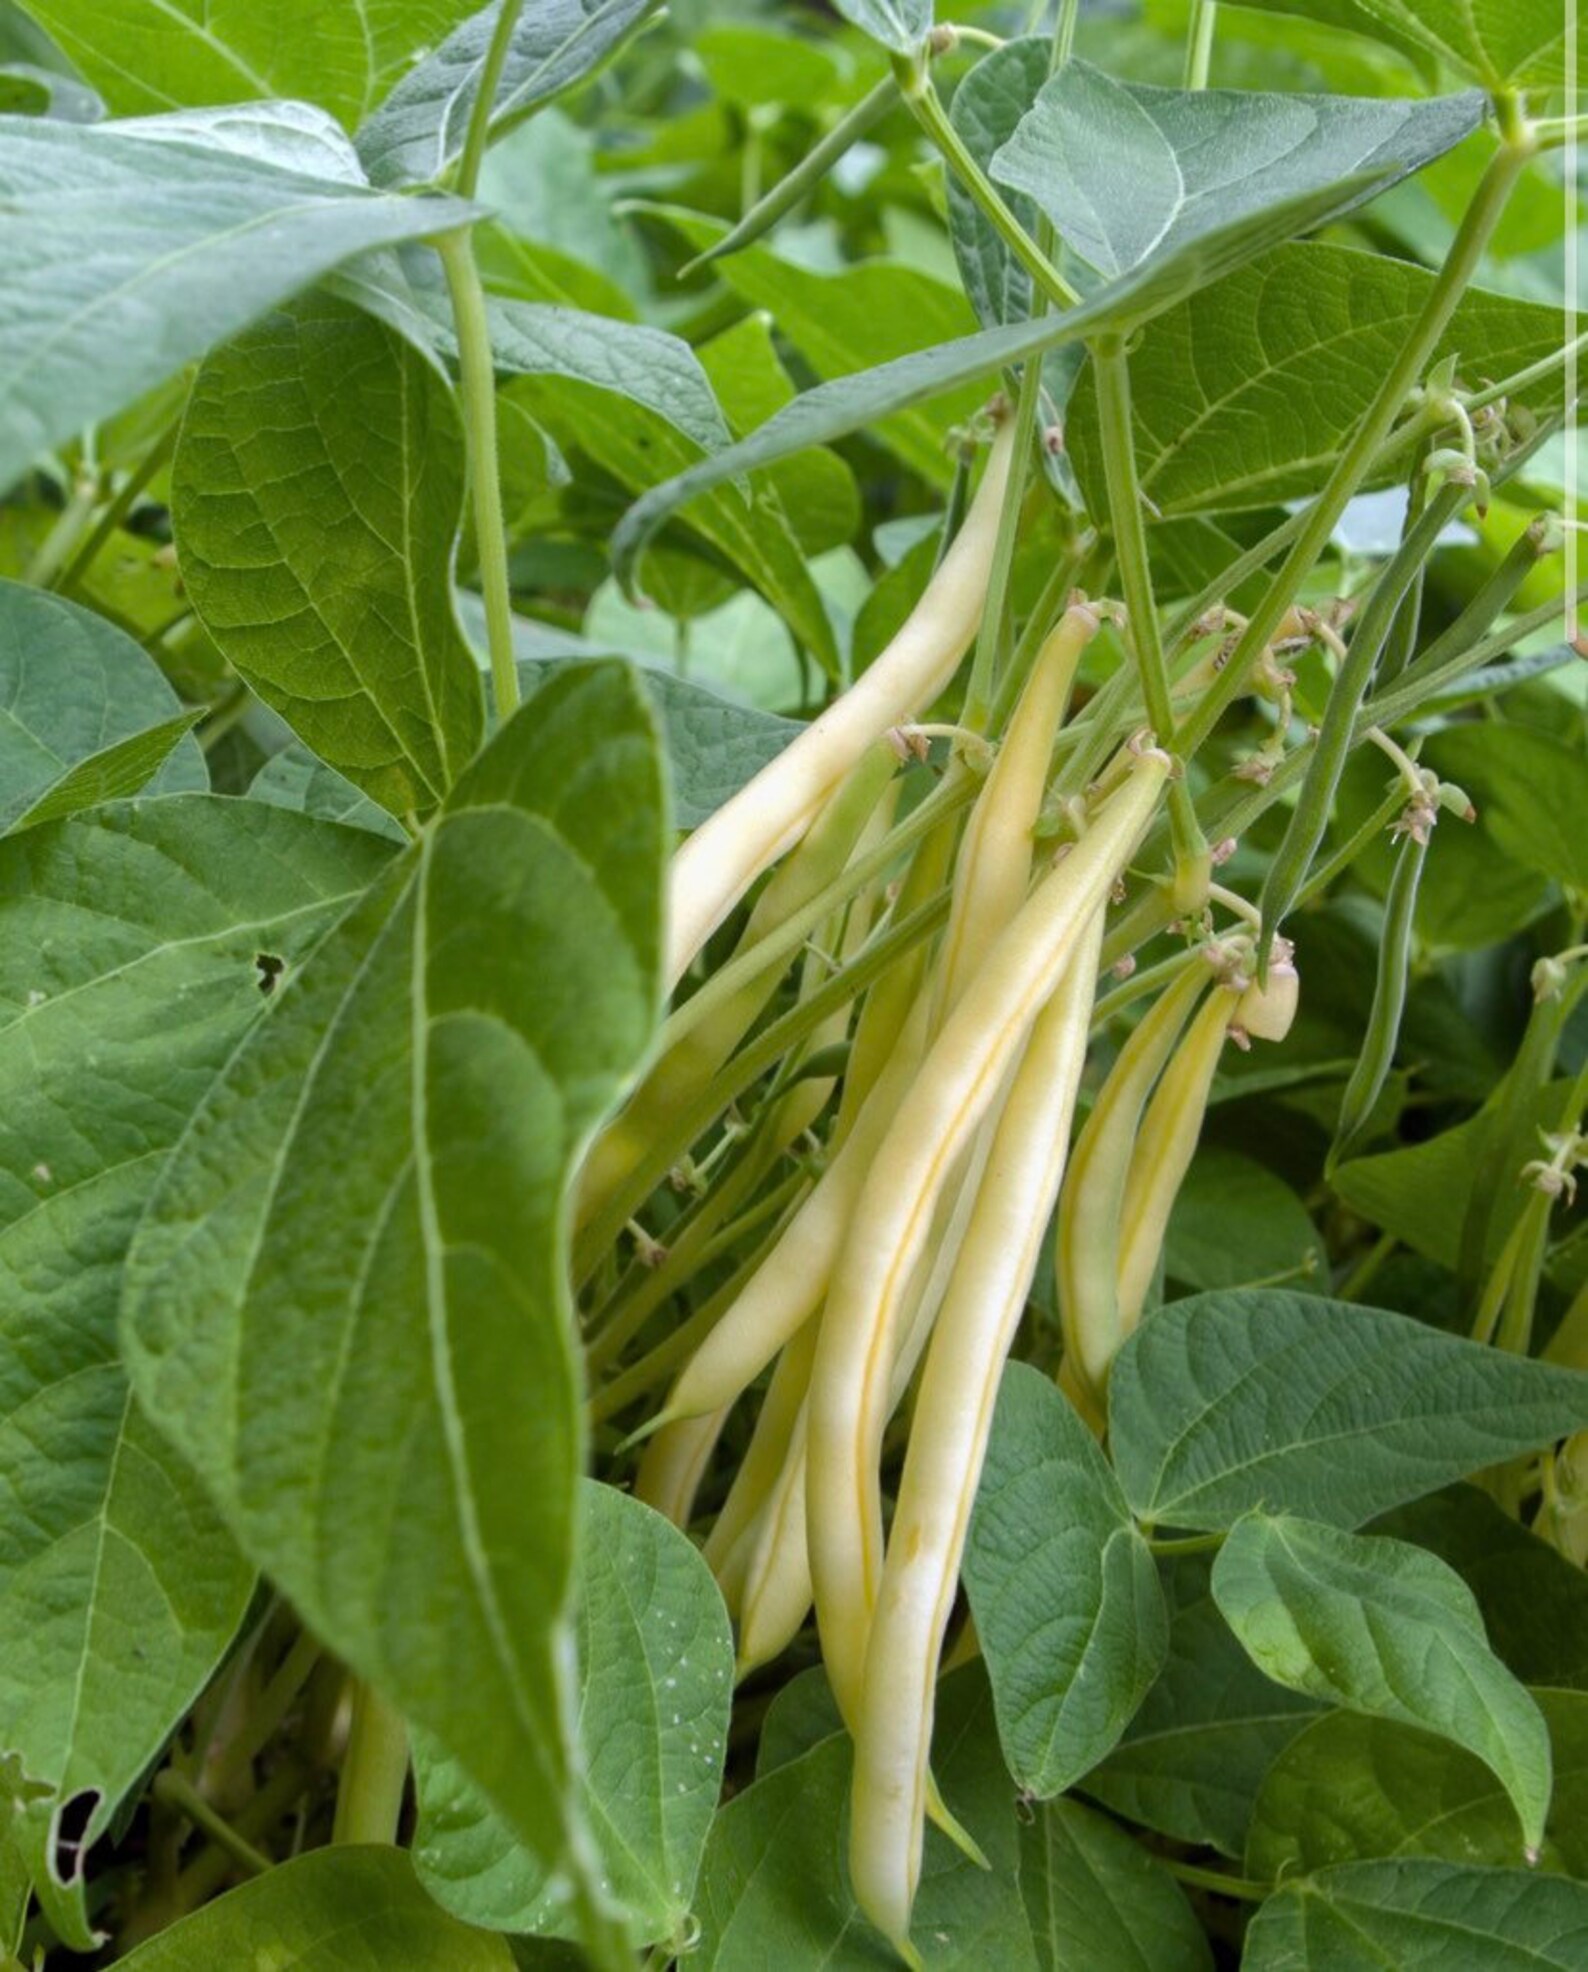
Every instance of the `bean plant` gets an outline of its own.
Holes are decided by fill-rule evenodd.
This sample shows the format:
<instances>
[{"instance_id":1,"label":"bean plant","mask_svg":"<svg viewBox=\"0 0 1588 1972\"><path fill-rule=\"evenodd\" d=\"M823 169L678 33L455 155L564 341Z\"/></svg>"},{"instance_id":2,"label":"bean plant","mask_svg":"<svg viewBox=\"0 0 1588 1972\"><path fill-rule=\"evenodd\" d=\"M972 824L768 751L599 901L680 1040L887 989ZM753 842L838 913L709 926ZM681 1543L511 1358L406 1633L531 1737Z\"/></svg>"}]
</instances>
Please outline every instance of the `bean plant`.
<instances>
[{"instance_id":1,"label":"bean plant","mask_svg":"<svg viewBox=\"0 0 1588 1972\"><path fill-rule=\"evenodd\" d=\"M643 0L3 0L0 58L0 1962L18 1968L795 1972L1333 1972L1588 1967L1588 1245L1572 1208L1588 1140L1588 788L1575 503L1580 44L1568 0L1098 0L1097 4Z\"/></svg>"}]
</instances>

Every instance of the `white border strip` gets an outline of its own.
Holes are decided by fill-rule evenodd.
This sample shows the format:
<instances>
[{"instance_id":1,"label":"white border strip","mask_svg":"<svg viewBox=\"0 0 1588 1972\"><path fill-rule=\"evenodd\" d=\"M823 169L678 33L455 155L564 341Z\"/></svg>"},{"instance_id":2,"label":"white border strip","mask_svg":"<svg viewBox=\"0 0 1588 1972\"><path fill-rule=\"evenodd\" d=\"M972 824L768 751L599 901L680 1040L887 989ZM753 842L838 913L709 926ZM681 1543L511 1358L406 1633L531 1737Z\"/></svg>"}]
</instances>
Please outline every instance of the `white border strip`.
<instances>
[{"instance_id":1,"label":"white border strip","mask_svg":"<svg viewBox=\"0 0 1588 1972\"><path fill-rule=\"evenodd\" d=\"M1579 332L1578 149L1575 120L1579 112L1577 78L1578 46L1578 0L1564 0L1565 36L1565 112L1568 119L1564 177L1565 219L1565 332L1567 348L1564 385L1567 414L1564 480L1565 484L1564 575L1566 594L1566 636L1583 655L1588 657L1588 641L1584 637L1577 602L1579 551L1578 502L1578 356L1575 343Z\"/></svg>"}]
</instances>

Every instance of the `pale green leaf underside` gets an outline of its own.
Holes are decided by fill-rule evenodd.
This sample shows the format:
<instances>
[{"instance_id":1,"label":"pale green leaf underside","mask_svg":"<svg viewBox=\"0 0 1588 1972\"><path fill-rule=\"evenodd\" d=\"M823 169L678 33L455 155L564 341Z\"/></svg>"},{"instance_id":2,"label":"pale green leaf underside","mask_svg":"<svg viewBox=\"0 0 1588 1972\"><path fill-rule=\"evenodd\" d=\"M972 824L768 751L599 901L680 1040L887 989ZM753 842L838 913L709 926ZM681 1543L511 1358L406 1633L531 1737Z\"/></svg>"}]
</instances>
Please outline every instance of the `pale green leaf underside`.
<instances>
[{"instance_id":1,"label":"pale green leaf underside","mask_svg":"<svg viewBox=\"0 0 1588 1972\"><path fill-rule=\"evenodd\" d=\"M1135 1529L1117 1483L1093 1437L1049 1377L1016 1363L1005 1372L965 1554L965 1582L992 1685L1004 1754L1018 1785L1043 1799L1061 1793L1111 1751L1162 1666L1168 1644L1168 1620L1151 1553Z\"/></svg>"},{"instance_id":2,"label":"pale green leaf underside","mask_svg":"<svg viewBox=\"0 0 1588 1972\"><path fill-rule=\"evenodd\" d=\"M339 927L257 1037L233 1056L167 1166L132 1253L122 1337L140 1400L199 1470L242 1544L332 1647L456 1757L539 1856L564 1860L571 1765L568 1596L582 1440L577 1365L567 1300L562 1199L571 1165L643 1051L654 1019L665 817L651 716L625 667L598 665L564 671L529 702L474 762L426 833Z\"/></svg>"},{"instance_id":3,"label":"pale green leaf underside","mask_svg":"<svg viewBox=\"0 0 1588 1972\"><path fill-rule=\"evenodd\" d=\"M320 292L279 311L209 357L196 378L173 467L173 518L184 581L200 620L234 667L299 733L315 753L393 815L426 815L471 758L484 725L479 673L452 611L451 558L464 496L464 442L451 395L444 381L401 337L346 302Z\"/></svg>"},{"instance_id":4,"label":"pale green leaf underside","mask_svg":"<svg viewBox=\"0 0 1588 1972\"><path fill-rule=\"evenodd\" d=\"M1470 1869L1430 1859L1350 1863L1284 1887L1261 1907L1247 1933L1242 1972L1433 1972L1578 1972L1588 1957L1588 1884L1530 1871Z\"/></svg>"},{"instance_id":5,"label":"pale green leaf underside","mask_svg":"<svg viewBox=\"0 0 1588 1972\"><path fill-rule=\"evenodd\" d=\"M1128 1340L1115 1365L1110 1384L1111 1445L1122 1486L1138 1516L1153 1523L1190 1528L1224 1529L1253 1507L1289 1510L1347 1527L1493 1463L1501 1463L1588 1424L1588 1377L1481 1347L1397 1314L1280 1290L1211 1292L1166 1307Z\"/></svg>"},{"instance_id":6,"label":"pale green leaf underside","mask_svg":"<svg viewBox=\"0 0 1588 1972\"><path fill-rule=\"evenodd\" d=\"M59 1796L93 1788L103 1797L89 1827L96 1834L187 1707L234 1632L253 1578L186 1466L131 1405L114 1338L125 1247L165 1155L207 1086L264 1006L260 953L279 959L288 977L391 853L374 839L259 806L204 794L105 807L90 818L40 826L0 843L0 1526L0 1743L21 1753L29 1774Z\"/></svg>"},{"instance_id":7,"label":"pale green leaf underside","mask_svg":"<svg viewBox=\"0 0 1588 1972\"><path fill-rule=\"evenodd\" d=\"M1070 249L1111 281L1152 264L1162 275L1193 246L1244 259L1307 225L1321 223L1432 160L1475 128L1484 111L1479 94L1417 102L1211 90L1186 92L1120 82L1088 63L1073 59L1043 87L1031 109L991 162L994 179L1034 198ZM1299 224L1286 207L1316 200L1311 218Z\"/></svg>"},{"instance_id":8,"label":"pale green leaf underside","mask_svg":"<svg viewBox=\"0 0 1588 1972\"><path fill-rule=\"evenodd\" d=\"M732 1635L719 1592L696 1547L659 1514L615 1489L586 1480L582 1487L577 1593L580 1678L578 1721L584 1811L600 1856L604 1888L626 1912L637 1942L678 1936L686 1921L702 1850L718 1800L734 1676ZM544 1870L451 1759L422 1743L415 1751L420 1820L413 1839L416 1868L430 1893L458 1916L496 1930L577 1937L577 1926Z\"/></svg>"},{"instance_id":9,"label":"pale green leaf underside","mask_svg":"<svg viewBox=\"0 0 1588 1972\"><path fill-rule=\"evenodd\" d=\"M121 132L114 124L81 128L30 118L0 117L0 256L7 274L0 292L0 488L9 487L36 456L93 421L123 407L265 311L359 253L430 234L465 218L469 209L454 201L402 198L285 171L226 149Z\"/></svg>"},{"instance_id":10,"label":"pale green leaf underside","mask_svg":"<svg viewBox=\"0 0 1588 1972\"><path fill-rule=\"evenodd\" d=\"M131 1972L223 1972L377 1972L510 1972L514 1962L506 1941L463 1925L436 1906L419 1886L407 1855L394 1848L339 1846L309 1852L288 1861L191 1914L120 1961Z\"/></svg>"},{"instance_id":11,"label":"pale green leaf underside","mask_svg":"<svg viewBox=\"0 0 1588 1972\"><path fill-rule=\"evenodd\" d=\"M0 831L64 816L96 803L145 790L161 793L208 789L208 774L197 744L183 738L200 713L183 711L175 691L146 653L106 619L48 592L0 581Z\"/></svg>"},{"instance_id":12,"label":"pale green leaf underside","mask_svg":"<svg viewBox=\"0 0 1588 1972\"><path fill-rule=\"evenodd\" d=\"M1423 1730L1362 1713L1330 1712L1299 1733L1270 1768L1256 1806L1246 1849L1246 1873L1261 1880L1282 1880L1351 1860L1418 1855L1497 1868L1527 1866L1515 1810L1496 1776L1475 1756ZM1543 1689L1532 1692L1550 1731L1554 1786L1540 1865L1580 1877L1588 1870L1588 1694Z\"/></svg>"},{"instance_id":13,"label":"pale green leaf underside","mask_svg":"<svg viewBox=\"0 0 1588 1972\"><path fill-rule=\"evenodd\" d=\"M906 55L914 53L922 44L933 23L933 0L836 0L836 11L889 50Z\"/></svg>"},{"instance_id":14,"label":"pale green leaf underside","mask_svg":"<svg viewBox=\"0 0 1588 1972\"><path fill-rule=\"evenodd\" d=\"M429 182L440 178L461 154L478 95L482 69L499 9L491 4L471 16L402 81L359 132L359 147L372 181L381 185ZM541 105L582 80L614 51L656 0L537 0L523 9L515 26L491 111L490 130L497 137Z\"/></svg>"},{"instance_id":15,"label":"pale green leaf underside","mask_svg":"<svg viewBox=\"0 0 1588 1972\"><path fill-rule=\"evenodd\" d=\"M1211 1577L1215 1600L1255 1663L1275 1681L1331 1704L1427 1729L1473 1753L1497 1775L1514 1805L1528 1849L1539 1849L1551 1791L1551 1750L1543 1716L1525 1689L1490 1651L1475 1600L1459 1576L1437 1557L1399 1540L1353 1534L1302 1519L1252 1514L1237 1522L1219 1552Z\"/></svg>"},{"instance_id":16,"label":"pale green leaf underside","mask_svg":"<svg viewBox=\"0 0 1588 1972\"><path fill-rule=\"evenodd\" d=\"M302 97L321 105L350 127L371 110L413 57L444 35L468 12L472 0L359 0L355 7L318 0L269 0L269 4L218 7L210 0L29 0L26 9L42 22L118 116L271 97Z\"/></svg>"}]
</instances>

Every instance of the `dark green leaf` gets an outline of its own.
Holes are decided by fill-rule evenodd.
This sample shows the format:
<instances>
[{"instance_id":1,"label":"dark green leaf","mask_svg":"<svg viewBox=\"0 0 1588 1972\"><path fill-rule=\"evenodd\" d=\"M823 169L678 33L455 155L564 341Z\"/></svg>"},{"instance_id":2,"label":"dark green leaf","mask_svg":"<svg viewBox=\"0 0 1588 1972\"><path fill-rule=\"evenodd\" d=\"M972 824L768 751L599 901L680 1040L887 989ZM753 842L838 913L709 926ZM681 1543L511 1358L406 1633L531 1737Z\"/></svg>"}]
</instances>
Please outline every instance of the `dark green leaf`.
<instances>
[{"instance_id":1,"label":"dark green leaf","mask_svg":"<svg viewBox=\"0 0 1588 1972\"><path fill-rule=\"evenodd\" d=\"M396 334L349 304L321 292L280 311L209 358L195 382L173 469L173 516L186 586L205 629L251 687L298 731L314 752L392 814L422 816L432 810L467 763L484 728L480 674L452 613L450 568L464 492L463 438L450 392L432 368Z\"/></svg>"},{"instance_id":2,"label":"dark green leaf","mask_svg":"<svg viewBox=\"0 0 1588 1972\"><path fill-rule=\"evenodd\" d=\"M1134 1840L1112 1822L1071 1800L1048 1802L1020 1830L1020 1886L1030 1921L1039 1972L1211 1972L1214 1957L1199 1922L1174 1879Z\"/></svg>"},{"instance_id":3,"label":"dark green leaf","mask_svg":"<svg viewBox=\"0 0 1588 1972\"><path fill-rule=\"evenodd\" d=\"M1247 1934L1242 1972L1434 1972L1580 1972L1588 1953L1588 1885L1526 1871L1461 1868L1431 1859L1345 1864L1283 1888L1260 1909Z\"/></svg>"},{"instance_id":4,"label":"dark green leaf","mask_svg":"<svg viewBox=\"0 0 1588 1972\"><path fill-rule=\"evenodd\" d=\"M1487 722L1480 728L1451 728L1437 735L1436 754L1439 772L1463 786L1479 809L1480 825L1503 853L1522 866L1574 889L1588 888L1588 782L1582 748L1522 725Z\"/></svg>"},{"instance_id":5,"label":"dark green leaf","mask_svg":"<svg viewBox=\"0 0 1588 1972\"><path fill-rule=\"evenodd\" d=\"M1253 1507L1290 1510L1347 1527L1481 1467L1514 1457L1588 1424L1588 1377L1488 1349L1392 1313L1279 1290L1207 1293L1162 1309L1128 1340L1114 1367L1110 1389L1111 1446L1125 1493L1139 1517L1156 1524L1224 1529Z\"/></svg>"},{"instance_id":6,"label":"dark green leaf","mask_svg":"<svg viewBox=\"0 0 1588 1972\"><path fill-rule=\"evenodd\" d=\"M1062 1793L1112 1749L1162 1667L1168 1646L1168 1620L1153 1560L1096 1441L1051 1379L1026 1365L1012 1364L1004 1375L964 1559L965 1582L992 1686L1001 1742L1012 1774L1023 1789L1043 1799Z\"/></svg>"},{"instance_id":7,"label":"dark green leaf","mask_svg":"<svg viewBox=\"0 0 1588 1972\"><path fill-rule=\"evenodd\" d=\"M1499 1778L1516 1811L1528 1851L1540 1846L1552 1787L1548 1731L1536 1704L1489 1649L1475 1599L1453 1570L1425 1551L1385 1537L1350 1534L1321 1523L1255 1513L1238 1520L1218 1554L1211 1577L1215 1600L1253 1660L1274 1681L1330 1703L1429 1730L1476 1755Z\"/></svg>"},{"instance_id":8,"label":"dark green leaf","mask_svg":"<svg viewBox=\"0 0 1588 1972\"><path fill-rule=\"evenodd\" d=\"M540 1856L560 1863L571 1802L569 1590L581 1440L578 1372L567 1301L562 1196L572 1164L645 1046L655 1014L664 823L659 759L649 712L623 666L570 668L543 688L474 762L426 833L339 926L258 1037L232 1057L166 1168L131 1255L122 1339L141 1400L199 1469L239 1538L332 1648L443 1744Z\"/></svg>"},{"instance_id":9,"label":"dark green leaf","mask_svg":"<svg viewBox=\"0 0 1588 1972\"><path fill-rule=\"evenodd\" d=\"M1348 211L1450 148L1479 124L1485 107L1478 93L1420 103L1216 90L1168 90L1120 82L1085 61L1071 60L1046 84L1015 133L993 159L993 178L1036 199L1068 247L1112 282L1150 269L1151 314L1292 236Z\"/></svg>"},{"instance_id":10,"label":"dark green leaf","mask_svg":"<svg viewBox=\"0 0 1588 1972\"><path fill-rule=\"evenodd\" d=\"M585 1481L578 1555L579 1737L583 1760L583 1803L603 1867L603 1887L621 1905L640 1941L671 1939L685 1926L703 1846L717 1804L728 1723L734 1663L731 1630L715 1581L692 1543L657 1513L612 1488ZM471 1922L506 1931L579 1935L556 1885L467 1778L459 1763L426 1744L415 1748L419 1814L413 1852L421 1880L442 1905Z\"/></svg>"},{"instance_id":11,"label":"dark green leaf","mask_svg":"<svg viewBox=\"0 0 1588 1972\"><path fill-rule=\"evenodd\" d=\"M1243 1155L1212 1145L1201 1148L1187 1175L1171 1213L1164 1249L1165 1272L1171 1279L1197 1289L1240 1288L1292 1270L1321 1255L1317 1232L1299 1198L1269 1167Z\"/></svg>"},{"instance_id":12,"label":"dark green leaf","mask_svg":"<svg viewBox=\"0 0 1588 1972\"><path fill-rule=\"evenodd\" d=\"M1142 490L1163 516L1255 507L1306 496L1316 491L1419 313L1435 278L1421 267L1344 247L1306 241L1279 246L1209 287L1199 289L1152 322L1131 356L1132 409ZM1472 292L1462 300L1437 354L1456 356L1468 385L1505 376L1559 349L1559 310L1513 297ZM1095 512L1106 510L1095 388L1089 370L1076 389L1065 432L1078 477ZM1558 378L1535 385L1523 400L1540 409L1559 396Z\"/></svg>"},{"instance_id":13,"label":"dark green leaf","mask_svg":"<svg viewBox=\"0 0 1588 1972\"><path fill-rule=\"evenodd\" d=\"M1472 1754L1417 1728L1353 1712L1336 1712L1311 1724L1283 1751L1265 1778L1248 1839L1246 1871L1261 1880L1278 1881L1351 1860L1408 1855L1431 1856L1458 1863L1519 1867L1527 1862L1514 1807L1491 1771ZM1555 1785L1540 1858L1544 1866L1579 1877L1588 1874L1588 1695L1540 1689L1533 1694L1549 1728Z\"/></svg>"},{"instance_id":14,"label":"dark green leaf","mask_svg":"<svg viewBox=\"0 0 1588 1972\"><path fill-rule=\"evenodd\" d=\"M298 1856L193 1913L118 1962L133 1972L198 1972L198 1967L314 1972L456 1972L510 1972L513 1961L505 1941L461 1924L438 1908L419 1887L408 1857L396 1848L336 1846Z\"/></svg>"},{"instance_id":15,"label":"dark green leaf","mask_svg":"<svg viewBox=\"0 0 1588 1972\"><path fill-rule=\"evenodd\" d=\"M704 1972L764 1972L771 1967L822 1967L825 1972L886 1972L898 1964L890 1947L859 1916L847 1878L848 1798L852 1752L847 1736L839 1732L767 1774L719 1810L708 1839L696 1907L703 1932L690 1961ZM949 1806L987 1854L992 1870L980 1870L935 1830L929 1830L911 1934L931 1972L1035 1972L1036 1960L1017 1881L1017 1829L1011 1785L999 1756L986 1683L974 1667L952 1674L939 1689L933 1767Z\"/></svg>"},{"instance_id":16,"label":"dark green leaf","mask_svg":"<svg viewBox=\"0 0 1588 1972\"><path fill-rule=\"evenodd\" d=\"M85 807L142 790L161 793L208 789L208 777L198 745L184 737L199 712L185 712L164 675L140 647L107 620L48 592L4 581L0 586L0 830L64 816Z\"/></svg>"},{"instance_id":17,"label":"dark green leaf","mask_svg":"<svg viewBox=\"0 0 1588 1972\"><path fill-rule=\"evenodd\" d=\"M1212 1600L1206 1557L1182 1557L1168 1566L1165 1577L1174 1601L1168 1662L1115 1752L1084 1781L1083 1790L1127 1818L1191 1844L1207 1843L1238 1859L1243 1853L1249 1821L1262 1779L1277 1754L1320 1708L1317 1704L1270 1681L1247 1658Z\"/></svg>"},{"instance_id":18,"label":"dark green leaf","mask_svg":"<svg viewBox=\"0 0 1588 1972\"><path fill-rule=\"evenodd\" d=\"M7 272L0 300L0 343L7 355L0 387L0 489L11 485L36 456L97 418L117 411L262 313L356 254L435 232L468 216L458 202L378 195L356 185L297 175L211 144L160 141L110 125L82 127L24 118L0 118L0 250Z\"/></svg>"},{"instance_id":19,"label":"dark green leaf","mask_svg":"<svg viewBox=\"0 0 1588 1972\"><path fill-rule=\"evenodd\" d=\"M86 1922L47 1874L50 1811L67 1797L92 1793L87 1839L100 1834L228 1645L246 1606L253 1578L192 1475L132 1404L114 1341L125 1248L165 1156L209 1082L265 1006L264 987L296 969L390 855L375 839L256 805L196 794L107 807L88 818L40 826L0 843L0 1413L0 1514L9 1531L0 1565L0 1740L49 1793L28 1824L31 1851L57 1926L86 1948Z\"/></svg>"},{"instance_id":20,"label":"dark green leaf","mask_svg":"<svg viewBox=\"0 0 1588 1972\"><path fill-rule=\"evenodd\" d=\"M422 183L441 179L461 154L500 6L492 3L473 15L411 71L358 133L359 149L371 179L377 186ZM655 0L532 0L519 15L495 94L489 127L494 139L546 102L587 77L633 30Z\"/></svg>"}]
</instances>

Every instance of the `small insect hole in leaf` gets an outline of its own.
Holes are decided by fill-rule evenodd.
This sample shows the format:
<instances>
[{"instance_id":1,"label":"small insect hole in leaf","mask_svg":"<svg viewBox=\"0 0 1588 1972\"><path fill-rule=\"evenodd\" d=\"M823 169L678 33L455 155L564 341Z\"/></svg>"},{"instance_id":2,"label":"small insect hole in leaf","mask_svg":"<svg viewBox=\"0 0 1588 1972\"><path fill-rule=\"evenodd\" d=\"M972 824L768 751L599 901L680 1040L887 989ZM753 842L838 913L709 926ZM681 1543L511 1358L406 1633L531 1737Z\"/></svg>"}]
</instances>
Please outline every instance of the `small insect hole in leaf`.
<instances>
[{"instance_id":1,"label":"small insect hole in leaf","mask_svg":"<svg viewBox=\"0 0 1588 1972\"><path fill-rule=\"evenodd\" d=\"M254 964L258 974L258 989L262 996L269 997L274 991L279 979L286 969L286 961L273 953L261 952L256 954Z\"/></svg>"},{"instance_id":2,"label":"small insect hole in leaf","mask_svg":"<svg viewBox=\"0 0 1588 1972\"><path fill-rule=\"evenodd\" d=\"M102 1799L101 1790L91 1788L82 1790L62 1803L56 1814L50 1845L50 1867L57 1882L64 1886L82 1880L88 1844L87 1833Z\"/></svg>"}]
</instances>

